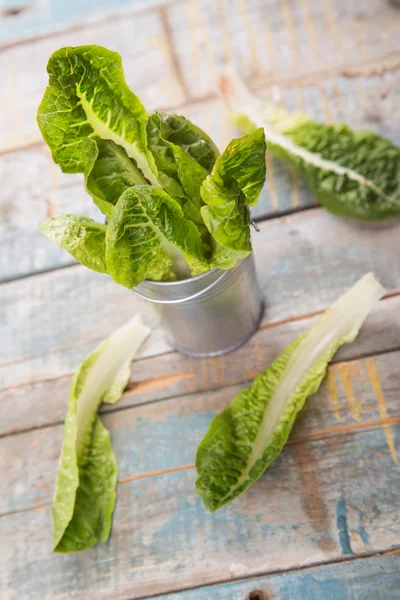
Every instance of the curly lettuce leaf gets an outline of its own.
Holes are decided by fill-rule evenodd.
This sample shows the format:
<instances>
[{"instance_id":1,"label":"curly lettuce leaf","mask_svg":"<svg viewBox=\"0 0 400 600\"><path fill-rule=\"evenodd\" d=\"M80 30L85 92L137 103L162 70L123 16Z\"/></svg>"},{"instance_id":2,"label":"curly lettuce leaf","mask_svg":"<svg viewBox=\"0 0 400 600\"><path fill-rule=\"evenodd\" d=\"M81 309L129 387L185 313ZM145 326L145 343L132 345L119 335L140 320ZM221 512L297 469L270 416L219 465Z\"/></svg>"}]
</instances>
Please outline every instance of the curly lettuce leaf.
<instances>
[{"instance_id":1,"label":"curly lettuce leaf","mask_svg":"<svg viewBox=\"0 0 400 600\"><path fill-rule=\"evenodd\" d=\"M119 198L125 190L136 185L148 184L146 180L122 147L109 140L88 140L85 149L85 187L87 191L92 197L95 203L107 218L111 217L113 209Z\"/></svg>"},{"instance_id":2,"label":"curly lettuce leaf","mask_svg":"<svg viewBox=\"0 0 400 600\"><path fill-rule=\"evenodd\" d=\"M227 100L233 121L246 132L251 132L256 127L263 127L269 148L280 158L293 164L309 183L310 187L323 206L332 212L343 216L374 220L400 215L400 149L388 140L372 132L363 130L353 131L345 124L327 125L313 122L306 115L298 114L293 115L269 105L252 95L234 71L228 70L221 80L221 88Z\"/></svg>"},{"instance_id":3,"label":"curly lettuce leaf","mask_svg":"<svg viewBox=\"0 0 400 600\"><path fill-rule=\"evenodd\" d=\"M383 295L385 291L371 272L363 277L329 309L309 331L301 335L278 356L268 369L255 379L251 388L240 392L229 407L213 419L207 433L199 446L196 459L198 477L196 485L199 494L207 509L214 512L229 503L251 486L280 453L285 445L297 415L302 408L308 396L316 392L326 372L328 364L341 345L354 341L362 324L373 306Z\"/></svg>"},{"instance_id":4,"label":"curly lettuce leaf","mask_svg":"<svg viewBox=\"0 0 400 600\"><path fill-rule=\"evenodd\" d=\"M83 265L95 271L102 273L108 273L105 258L105 244L106 226L98 223L87 217L68 214L54 217L40 223L39 228L42 234L52 242L68 252L79 262Z\"/></svg>"},{"instance_id":5,"label":"curly lettuce leaf","mask_svg":"<svg viewBox=\"0 0 400 600\"><path fill-rule=\"evenodd\" d=\"M116 282L131 289L146 279L157 281L172 280L194 276L207 271L210 267L205 256L200 233L195 224L184 217L181 206L165 192L148 186L137 186L127 190L120 198L116 205L107 229L106 240L106 259L108 271Z\"/></svg>"},{"instance_id":6,"label":"curly lettuce leaf","mask_svg":"<svg viewBox=\"0 0 400 600\"><path fill-rule=\"evenodd\" d=\"M205 205L201 209L201 214L206 225L216 242L225 248L241 253L245 256L251 252L250 226L250 219L249 206L253 206L257 201L265 180L266 174L265 155L266 149L264 133L262 127L252 133L241 138L232 140L223 153L217 160L211 173L204 181L201 188L201 196Z\"/></svg>"},{"instance_id":7,"label":"curly lettuce leaf","mask_svg":"<svg viewBox=\"0 0 400 600\"><path fill-rule=\"evenodd\" d=\"M61 48L50 57L47 68L49 76L49 84L39 107L37 119L43 138L51 149L54 161L67 173L85 172L85 141L89 138L111 140L124 148L129 157L133 159L144 176L153 186L160 187L153 158L147 147L146 129L148 117L143 105L126 84L123 72L121 58L118 54L100 46L91 45L85 46Z\"/></svg>"},{"instance_id":8,"label":"curly lettuce leaf","mask_svg":"<svg viewBox=\"0 0 400 600\"><path fill-rule=\"evenodd\" d=\"M108 337L80 366L74 377L71 387L68 413L65 420L64 439L58 468L52 512L53 516L53 549L57 552L74 552L88 549L98 542L105 542L109 536L116 497L117 466L110 439L109 433L102 423L97 413L101 402L114 403L119 400L129 379L132 361L140 347L151 331L142 322L140 317L136 316Z\"/></svg>"}]
</instances>

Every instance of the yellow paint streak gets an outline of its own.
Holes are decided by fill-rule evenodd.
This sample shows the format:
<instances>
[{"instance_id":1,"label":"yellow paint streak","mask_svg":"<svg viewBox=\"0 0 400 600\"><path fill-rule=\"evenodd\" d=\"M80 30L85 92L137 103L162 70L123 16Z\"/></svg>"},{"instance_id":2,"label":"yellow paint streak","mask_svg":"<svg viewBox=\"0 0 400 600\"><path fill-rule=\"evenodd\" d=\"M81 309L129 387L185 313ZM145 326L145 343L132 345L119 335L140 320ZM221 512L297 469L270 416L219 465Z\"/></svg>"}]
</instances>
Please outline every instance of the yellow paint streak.
<instances>
[{"instance_id":1,"label":"yellow paint streak","mask_svg":"<svg viewBox=\"0 0 400 600\"><path fill-rule=\"evenodd\" d=\"M324 119L326 123L331 123L333 120L333 115L332 108L330 104L327 92L325 86L321 85L317 86L320 92L322 99L323 109Z\"/></svg>"},{"instance_id":2,"label":"yellow paint streak","mask_svg":"<svg viewBox=\"0 0 400 600\"><path fill-rule=\"evenodd\" d=\"M245 0L238 0L240 14L242 23L242 27L245 33L247 38L247 42L252 62L252 66L254 70L260 71L261 70L257 53L257 48L256 43L257 37L250 22L248 14Z\"/></svg>"},{"instance_id":3,"label":"yellow paint streak","mask_svg":"<svg viewBox=\"0 0 400 600\"><path fill-rule=\"evenodd\" d=\"M387 407L382 388L380 379L374 358L370 357L365 360L366 370L378 404L379 414L382 420L388 419L388 414ZM392 432L388 423L385 423L383 426L388 446L394 462L397 464L398 460L393 438Z\"/></svg>"},{"instance_id":4,"label":"yellow paint streak","mask_svg":"<svg viewBox=\"0 0 400 600\"><path fill-rule=\"evenodd\" d=\"M333 98L336 116L337 119L341 112L341 94L339 89L336 83L334 82L332 87L333 93Z\"/></svg>"},{"instance_id":5,"label":"yellow paint streak","mask_svg":"<svg viewBox=\"0 0 400 600\"><path fill-rule=\"evenodd\" d=\"M193 379L193 374L189 373L183 373L167 376L162 376L149 380L137 383L133 383L128 389L128 392L138 394L163 389L174 386L178 384L183 381Z\"/></svg>"},{"instance_id":6,"label":"yellow paint streak","mask_svg":"<svg viewBox=\"0 0 400 600\"><path fill-rule=\"evenodd\" d=\"M340 421L340 408L338 398L338 393L336 383L335 371L335 367L331 366L328 370L327 375L327 386L328 394L332 403L336 419Z\"/></svg>"},{"instance_id":7,"label":"yellow paint streak","mask_svg":"<svg viewBox=\"0 0 400 600\"><path fill-rule=\"evenodd\" d=\"M342 382L343 386L347 399L350 411L355 421L359 422L361 414L361 404L359 400L354 395L350 372L348 364L344 363L338 365L338 368Z\"/></svg>"},{"instance_id":8,"label":"yellow paint streak","mask_svg":"<svg viewBox=\"0 0 400 600\"><path fill-rule=\"evenodd\" d=\"M272 207L274 211L278 211L279 205L274 176L274 171L272 157L271 152L267 147L266 155L267 177L268 189Z\"/></svg>"},{"instance_id":9,"label":"yellow paint streak","mask_svg":"<svg viewBox=\"0 0 400 600\"><path fill-rule=\"evenodd\" d=\"M271 30L269 24L267 20L265 20L264 27L264 34L265 38L264 38L270 62L271 70L275 69L277 64L277 58L276 49L272 37Z\"/></svg>"},{"instance_id":10,"label":"yellow paint streak","mask_svg":"<svg viewBox=\"0 0 400 600\"><path fill-rule=\"evenodd\" d=\"M313 22L309 4L307 0L299 0L303 12L306 25L308 33L308 37L311 44L312 50L316 56L319 54L319 50L317 36L315 28Z\"/></svg>"},{"instance_id":11,"label":"yellow paint streak","mask_svg":"<svg viewBox=\"0 0 400 600\"><path fill-rule=\"evenodd\" d=\"M340 59L343 60L344 58L344 53L340 37L338 31L336 23L336 18L335 14L330 5L330 0L323 0L323 6L325 15L325 19L327 27L332 38L334 42L335 49L338 54Z\"/></svg>"},{"instance_id":12,"label":"yellow paint streak","mask_svg":"<svg viewBox=\"0 0 400 600\"><path fill-rule=\"evenodd\" d=\"M308 432L309 433L295 435L290 438L287 443L288 446L294 445L310 439L327 437L333 435L350 433L355 431L368 429L376 427L400 423L400 417L393 417L385 420L383 419L354 424L344 425L338 427L328 428L320 430Z\"/></svg>"},{"instance_id":13,"label":"yellow paint streak","mask_svg":"<svg viewBox=\"0 0 400 600\"><path fill-rule=\"evenodd\" d=\"M221 32L222 36L222 41L224 49L225 59L228 63L231 63L233 59L233 55L229 33L226 26L226 16L229 10L228 0L223 0L223 7L220 5L222 4L221 0L215 0L214 4L218 26Z\"/></svg>"},{"instance_id":14,"label":"yellow paint streak","mask_svg":"<svg viewBox=\"0 0 400 600\"><path fill-rule=\"evenodd\" d=\"M199 49L197 41L196 28L196 15L194 11L194 6L192 0L187 4L189 12L189 24L191 33L190 37L191 41L191 51L190 53L193 71L194 73L198 74L197 80L201 79L200 78L200 66Z\"/></svg>"},{"instance_id":15,"label":"yellow paint streak","mask_svg":"<svg viewBox=\"0 0 400 600\"><path fill-rule=\"evenodd\" d=\"M293 60L293 65L295 69L299 61L299 54L300 50L298 47L297 41L294 24L290 8L289 0L281 0L281 4L285 23L289 36L291 46L292 50Z\"/></svg>"},{"instance_id":16,"label":"yellow paint streak","mask_svg":"<svg viewBox=\"0 0 400 600\"><path fill-rule=\"evenodd\" d=\"M125 477L118 480L118 484L120 484L135 481L140 479L152 477L161 475L169 473L177 472L194 468L196 464L190 463L192 464L187 464L175 467L167 468L168 469L157 470L150 472L142 474L134 475Z\"/></svg>"},{"instance_id":17,"label":"yellow paint streak","mask_svg":"<svg viewBox=\"0 0 400 600\"><path fill-rule=\"evenodd\" d=\"M295 208L300 207L299 181L299 177L296 170L294 166L290 166L290 175L292 186L292 207Z\"/></svg>"}]
</instances>

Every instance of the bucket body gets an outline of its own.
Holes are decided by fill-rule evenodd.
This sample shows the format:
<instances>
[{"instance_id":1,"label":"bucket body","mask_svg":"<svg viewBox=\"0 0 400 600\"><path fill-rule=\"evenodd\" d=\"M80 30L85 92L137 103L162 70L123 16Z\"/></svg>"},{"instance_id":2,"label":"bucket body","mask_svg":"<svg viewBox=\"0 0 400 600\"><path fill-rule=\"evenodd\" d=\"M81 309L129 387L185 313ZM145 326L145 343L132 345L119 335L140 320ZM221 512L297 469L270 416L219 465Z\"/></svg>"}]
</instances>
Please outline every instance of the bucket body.
<instances>
[{"instance_id":1,"label":"bucket body","mask_svg":"<svg viewBox=\"0 0 400 600\"><path fill-rule=\"evenodd\" d=\"M253 256L251 253L247 258L239 262L233 269L226 271L214 270L197 277L175 282L157 282L145 281L135 288L135 293L144 299L156 312L160 320L160 326L164 331L171 346L185 354L201 357L215 356L229 352L240 346L254 334L262 317L263 309L263 299L258 283Z\"/></svg>"}]
</instances>

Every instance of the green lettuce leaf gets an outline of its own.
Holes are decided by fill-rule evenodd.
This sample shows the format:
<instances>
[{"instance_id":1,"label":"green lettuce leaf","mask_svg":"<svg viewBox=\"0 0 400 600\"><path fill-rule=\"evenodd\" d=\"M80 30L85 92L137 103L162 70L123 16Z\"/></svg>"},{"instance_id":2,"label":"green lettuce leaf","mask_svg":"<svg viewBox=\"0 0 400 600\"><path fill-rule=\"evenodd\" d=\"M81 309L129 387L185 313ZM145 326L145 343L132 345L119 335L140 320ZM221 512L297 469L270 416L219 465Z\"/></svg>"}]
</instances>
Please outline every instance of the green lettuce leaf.
<instances>
[{"instance_id":1,"label":"green lettuce leaf","mask_svg":"<svg viewBox=\"0 0 400 600\"><path fill-rule=\"evenodd\" d=\"M196 463L198 477L196 485L200 496L209 511L214 512L233 500L252 485L279 454L285 445L297 415L302 408L308 396L316 392L326 372L327 365L341 345L353 341L370 310L383 295L384 290L371 272L362 278L332 306L310 330L296 339L264 372L255 379L251 388L240 392L229 407L214 418L207 433L198 448Z\"/></svg>"},{"instance_id":2,"label":"green lettuce leaf","mask_svg":"<svg viewBox=\"0 0 400 600\"><path fill-rule=\"evenodd\" d=\"M151 331L142 323L140 317L136 316L112 334L81 364L75 375L71 386L68 413L65 421L64 438L57 475L54 499L52 507L53 521L53 549L57 552L74 552L88 549L98 542L105 542L109 536L116 496L117 466L110 439L109 433L102 423L97 413L101 402L115 403L121 396L130 376L132 362L138 350Z\"/></svg>"},{"instance_id":3,"label":"green lettuce leaf","mask_svg":"<svg viewBox=\"0 0 400 600\"><path fill-rule=\"evenodd\" d=\"M61 48L52 55L48 63L49 84L46 90L38 111L38 124L44 139L50 148L55 162L67 173L85 172L85 141L89 138L111 140L124 148L130 158L134 160L146 179L155 187L160 187L153 158L147 147L146 129L148 116L140 100L134 95L126 84L122 67L121 58L118 54L100 46L91 45L85 46Z\"/></svg>"},{"instance_id":4,"label":"green lettuce leaf","mask_svg":"<svg viewBox=\"0 0 400 600\"><path fill-rule=\"evenodd\" d=\"M136 185L142 185L147 183L145 179L122 147L109 140L88 140L85 149L85 185L86 189L93 199L95 203L107 218L111 217L113 211L113 207L117 202L119 198L125 190Z\"/></svg>"},{"instance_id":5,"label":"green lettuce leaf","mask_svg":"<svg viewBox=\"0 0 400 600\"><path fill-rule=\"evenodd\" d=\"M172 280L198 275L210 269L204 254L201 237L198 229L194 223L185 218L181 206L165 192L148 186L137 186L127 190L120 198L116 205L107 229L106 240L106 259L108 271L115 281L131 289L145 279L157 281Z\"/></svg>"},{"instance_id":6,"label":"green lettuce leaf","mask_svg":"<svg viewBox=\"0 0 400 600\"><path fill-rule=\"evenodd\" d=\"M108 273L105 258L105 244L106 226L98 223L87 217L67 214L54 217L40 223L39 228L42 234L52 242L68 252L79 262L85 266L95 271L102 273Z\"/></svg>"},{"instance_id":7,"label":"green lettuce leaf","mask_svg":"<svg viewBox=\"0 0 400 600\"><path fill-rule=\"evenodd\" d=\"M205 204L201 209L201 214L206 225L215 240L224 248L243 253L244 257L251 252L250 223L249 206L253 206L257 201L265 180L266 173L265 158L266 145L263 129L261 128L254 132L241 138L232 140L223 153L217 160L210 175L204 181L201 188L201 197Z\"/></svg>"},{"instance_id":8,"label":"green lettuce leaf","mask_svg":"<svg viewBox=\"0 0 400 600\"><path fill-rule=\"evenodd\" d=\"M332 212L340 215L364 219L378 219L400 215L400 149L388 140L372 132L363 130L353 131L345 124L328 125L312 122L305 114L291 115L285 111L274 108L252 95L246 88L236 73L228 70L221 80L221 88L227 100L233 121L246 132L253 131L255 127L263 127L269 148L280 158L293 164L309 183L310 187L322 205Z\"/></svg>"}]
</instances>

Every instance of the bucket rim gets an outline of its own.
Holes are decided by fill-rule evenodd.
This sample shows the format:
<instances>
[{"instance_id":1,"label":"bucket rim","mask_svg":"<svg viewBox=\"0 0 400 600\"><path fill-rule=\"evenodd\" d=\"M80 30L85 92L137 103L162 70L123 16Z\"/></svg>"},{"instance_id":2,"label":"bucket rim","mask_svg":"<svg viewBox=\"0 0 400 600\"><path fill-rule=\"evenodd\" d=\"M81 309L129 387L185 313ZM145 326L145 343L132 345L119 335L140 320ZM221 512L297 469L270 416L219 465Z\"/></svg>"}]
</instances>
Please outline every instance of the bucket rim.
<instances>
[{"instance_id":1,"label":"bucket rim","mask_svg":"<svg viewBox=\"0 0 400 600\"><path fill-rule=\"evenodd\" d=\"M150 285L156 287L169 287L183 285L190 281L191 282L200 281L204 279L212 274L215 274L223 270L220 269L213 269L195 277L191 277L184 279L173 281L159 281L145 280L138 284L134 289L135 290L143 284Z\"/></svg>"}]
</instances>

